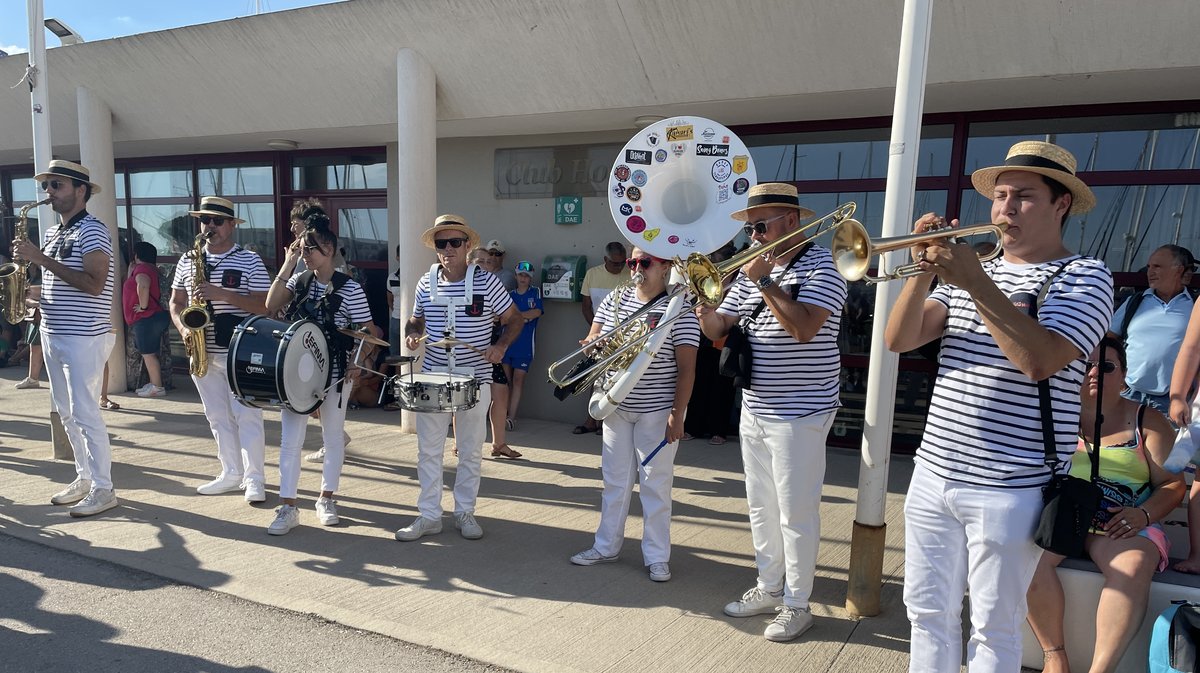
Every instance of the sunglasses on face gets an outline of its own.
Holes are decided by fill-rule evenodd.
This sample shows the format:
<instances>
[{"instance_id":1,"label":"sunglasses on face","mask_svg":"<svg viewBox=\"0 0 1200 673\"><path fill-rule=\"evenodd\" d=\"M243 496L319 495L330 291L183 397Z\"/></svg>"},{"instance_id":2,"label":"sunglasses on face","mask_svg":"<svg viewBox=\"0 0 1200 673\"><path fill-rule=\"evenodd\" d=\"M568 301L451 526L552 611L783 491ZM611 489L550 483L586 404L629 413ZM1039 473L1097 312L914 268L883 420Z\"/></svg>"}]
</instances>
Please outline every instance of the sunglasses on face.
<instances>
[{"instance_id":1,"label":"sunglasses on face","mask_svg":"<svg viewBox=\"0 0 1200 673\"><path fill-rule=\"evenodd\" d=\"M639 267L643 270L648 269L655 260L650 257L642 257L638 258L628 258L625 262L629 270L637 270Z\"/></svg>"},{"instance_id":2,"label":"sunglasses on face","mask_svg":"<svg viewBox=\"0 0 1200 673\"><path fill-rule=\"evenodd\" d=\"M1116 363L1109 361L1105 361L1085 360L1086 371L1090 371L1093 368L1099 366L1101 373L1106 374L1113 373L1117 368Z\"/></svg>"},{"instance_id":3,"label":"sunglasses on face","mask_svg":"<svg viewBox=\"0 0 1200 673\"><path fill-rule=\"evenodd\" d=\"M319 245L311 245L304 244L302 247L302 254L311 253L319 249Z\"/></svg>"},{"instance_id":4,"label":"sunglasses on face","mask_svg":"<svg viewBox=\"0 0 1200 673\"><path fill-rule=\"evenodd\" d=\"M436 249L440 250L444 249L448 246L457 249L463 246L467 240L466 238L452 238L450 239L435 239L434 244Z\"/></svg>"},{"instance_id":5,"label":"sunglasses on face","mask_svg":"<svg viewBox=\"0 0 1200 673\"><path fill-rule=\"evenodd\" d=\"M752 222L748 222L744 227L744 231L748 236L753 234L764 235L766 232L768 225L772 222L787 216L787 213L779 215L763 220Z\"/></svg>"},{"instance_id":6,"label":"sunglasses on face","mask_svg":"<svg viewBox=\"0 0 1200 673\"><path fill-rule=\"evenodd\" d=\"M211 223L215 226L223 226L228 220L229 218L204 215L197 217L202 225L207 225Z\"/></svg>"},{"instance_id":7,"label":"sunglasses on face","mask_svg":"<svg viewBox=\"0 0 1200 673\"><path fill-rule=\"evenodd\" d=\"M43 181L39 184L42 191L49 191L49 189L57 190L74 184L67 181L57 180L51 180L47 181Z\"/></svg>"},{"instance_id":8,"label":"sunglasses on face","mask_svg":"<svg viewBox=\"0 0 1200 673\"><path fill-rule=\"evenodd\" d=\"M490 250L486 253L492 257L500 257L504 255L505 253L498 251L492 250Z\"/></svg>"}]
</instances>

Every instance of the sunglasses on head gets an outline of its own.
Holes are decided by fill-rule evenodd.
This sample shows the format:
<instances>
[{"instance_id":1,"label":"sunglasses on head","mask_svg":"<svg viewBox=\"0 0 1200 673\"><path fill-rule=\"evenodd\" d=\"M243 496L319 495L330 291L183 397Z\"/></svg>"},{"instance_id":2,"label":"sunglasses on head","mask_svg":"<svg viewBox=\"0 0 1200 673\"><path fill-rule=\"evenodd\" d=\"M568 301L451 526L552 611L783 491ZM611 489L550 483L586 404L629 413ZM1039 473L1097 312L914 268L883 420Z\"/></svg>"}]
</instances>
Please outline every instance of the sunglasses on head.
<instances>
[{"instance_id":1,"label":"sunglasses on head","mask_svg":"<svg viewBox=\"0 0 1200 673\"><path fill-rule=\"evenodd\" d=\"M215 226L223 226L230 218L205 215L197 217L202 225L207 225L211 223Z\"/></svg>"},{"instance_id":2,"label":"sunglasses on head","mask_svg":"<svg viewBox=\"0 0 1200 673\"><path fill-rule=\"evenodd\" d=\"M461 247L469 240L465 238L452 238L450 239L436 239L434 242L435 248L440 250L444 249L448 246L457 249Z\"/></svg>"},{"instance_id":3,"label":"sunglasses on head","mask_svg":"<svg viewBox=\"0 0 1200 673\"><path fill-rule=\"evenodd\" d=\"M1099 366L1101 372L1105 374L1113 373L1116 369L1116 362L1108 361L1085 360L1086 371L1089 371L1093 368Z\"/></svg>"},{"instance_id":4,"label":"sunglasses on head","mask_svg":"<svg viewBox=\"0 0 1200 673\"><path fill-rule=\"evenodd\" d=\"M626 263L629 270L635 270L640 267L643 270L648 269L651 264L656 260L652 257L631 258L627 258Z\"/></svg>"},{"instance_id":5,"label":"sunglasses on head","mask_svg":"<svg viewBox=\"0 0 1200 673\"><path fill-rule=\"evenodd\" d=\"M52 189L56 190L73 184L72 182L61 180L40 181L40 187L42 191L48 191L48 189Z\"/></svg>"},{"instance_id":6,"label":"sunglasses on head","mask_svg":"<svg viewBox=\"0 0 1200 673\"><path fill-rule=\"evenodd\" d=\"M766 233L767 227L773 221L786 217L788 213L777 215L777 216L753 222L747 222L744 226L744 231L748 236L756 233L763 236Z\"/></svg>"},{"instance_id":7,"label":"sunglasses on head","mask_svg":"<svg viewBox=\"0 0 1200 673\"><path fill-rule=\"evenodd\" d=\"M532 272L532 264L527 262L521 262L516 266L516 271L521 272Z\"/></svg>"}]
</instances>

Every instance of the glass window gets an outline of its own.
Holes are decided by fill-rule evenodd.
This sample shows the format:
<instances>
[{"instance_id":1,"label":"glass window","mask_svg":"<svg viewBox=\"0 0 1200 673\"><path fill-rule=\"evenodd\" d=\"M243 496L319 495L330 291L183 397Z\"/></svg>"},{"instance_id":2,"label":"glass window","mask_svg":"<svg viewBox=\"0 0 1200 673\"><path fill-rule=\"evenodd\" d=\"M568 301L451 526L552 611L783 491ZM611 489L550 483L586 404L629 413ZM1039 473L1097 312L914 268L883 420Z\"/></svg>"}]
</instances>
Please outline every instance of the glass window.
<instances>
[{"instance_id":1,"label":"glass window","mask_svg":"<svg viewBox=\"0 0 1200 673\"><path fill-rule=\"evenodd\" d=\"M759 182L850 179L886 178L889 155L890 128L869 129L785 134L744 138L754 160ZM953 127L949 125L923 127L918 162L918 176L946 176L949 172Z\"/></svg>"},{"instance_id":2,"label":"glass window","mask_svg":"<svg viewBox=\"0 0 1200 673\"><path fill-rule=\"evenodd\" d=\"M293 187L296 191L321 191L355 189L385 189L387 185L386 159L384 153L308 156L299 156L294 158L292 171Z\"/></svg>"},{"instance_id":3,"label":"glass window","mask_svg":"<svg viewBox=\"0 0 1200 673\"><path fill-rule=\"evenodd\" d=\"M123 172L119 172L114 175L115 184L114 199L121 200L126 198L125 181L125 175Z\"/></svg>"},{"instance_id":4,"label":"glass window","mask_svg":"<svg viewBox=\"0 0 1200 673\"><path fill-rule=\"evenodd\" d=\"M10 178L10 191L14 207L18 207L26 203L38 200L38 191L36 183L32 179L33 173L26 173L22 175Z\"/></svg>"},{"instance_id":5,"label":"glass window","mask_svg":"<svg viewBox=\"0 0 1200 673\"><path fill-rule=\"evenodd\" d=\"M257 253L266 260L272 259L275 255L275 209L273 203L235 203L237 216L246 221L237 225L235 232L235 242L245 248Z\"/></svg>"},{"instance_id":6,"label":"glass window","mask_svg":"<svg viewBox=\"0 0 1200 673\"><path fill-rule=\"evenodd\" d=\"M388 233L387 228L387 208L345 208L337 210L339 243L345 248L348 261L387 262Z\"/></svg>"},{"instance_id":7,"label":"glass window","mask_svg":"<svg viewBox=\"0 0 1200 673\"><path fill-rule=\"evenodd\" d=\"M968 173L979 168L1001 164L1010 146L1022 140L1046 140L1063 146L1075 155L1079 172L1193 169L1199 167L1197 152L1200 128L1176 128L1177 116L1169 113L1145 115L1008 121L971 124L965 166Z\"/></svg>"},{"instance_id":8,"label":"glass window","mask_svg":"<svg viewBox=\"0 0 1200 673\"><path fill-rule=\"evenodd\" d=\"M183 197L190 200L193 196L192 191L192 174L190 170L186 169L154 169L134 170L130 172L130 189L132 198L162 198Z\"/></svg>"},{"instance_id":9,"label":"glass window","mask_svg":"<svg viewBox=\"0 0 1200 673\"><path fill-rule=\"evenodd\" d=\"M156 248L160 256L176 256L191 249L198 227L197 223L188 213L189 207L181 205L132 205L132 230L133 242L146 241L152 243Z\"/></svg>"},{"instance_id":10,"label":"glass window","mask_svg":"<svg viewBox=\"0 0 1200 673\"><path fill-rule=\"evenodd\" d=\"M807 193L800 193L801 204L815 211L818 217L826 215L839 205L848 201L856 202L857 207L853 218L863 223L872 237L880 237L882 230L883 212L885 192ZM914 202L913 217L909 223L902 226L904 232L911 230L911 222L922 214L929 212L945 212L947 193L943 190L918 190ZM828 239L821 244L829 247Z\"/></svg>"},{"instance_id":11,"label":"glass window","mask_svg":"<svg viewBox=\"0 0 1200 673\"><path fill-rule=\"evenodd\" d=\"M205 167L198 169L199 185L201 195L235 196L252 195L272 195L274 190L272 165L241 165L239 166Z\"/></svg>"}]
</instances>

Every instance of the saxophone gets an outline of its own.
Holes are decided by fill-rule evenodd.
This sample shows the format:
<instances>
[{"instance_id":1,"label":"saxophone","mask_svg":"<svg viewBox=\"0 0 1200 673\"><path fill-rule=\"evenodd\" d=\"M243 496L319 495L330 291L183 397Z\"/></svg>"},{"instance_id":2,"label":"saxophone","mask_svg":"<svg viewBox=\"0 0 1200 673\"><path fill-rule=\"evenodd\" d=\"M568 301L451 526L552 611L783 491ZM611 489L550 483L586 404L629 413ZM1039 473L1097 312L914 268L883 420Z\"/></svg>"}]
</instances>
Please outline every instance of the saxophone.
<instances>
[{"instance_id":1,"label":"saxophone","mask_svg":"<svg viewBox=\"0 0 1200 673\"><path fill-rule=\"evenodd\" d=\"M26 312L25 301L28 289L28 262L23 261L19 262L14 261L0 265L0 314L10 324L15 325L23 322ZM27 241L27 214L29 210L50 202L50 197L41 201L24 205L19 212L19 219L14 236L14 243Z\"/></svg>"},{"instance_id":2,"label":"saxophone","mask_svg":"<svg viewBox=\"0 0 1200 673\"><path fill-rule=\"evenodd\" d=\"M197 298L195 293L202 283L207 282L203 248L213 232L203 232L195 237L193 248L184 255L192 261L193 268L192 281L192 294L188 306L180 312L180 322L184 327L183 340L186 352L189 358L189 370L192 375L201 378L207 374L208 366L205 330L212 321L212 317L206 302Z\"/></svg>"}]
</instances>

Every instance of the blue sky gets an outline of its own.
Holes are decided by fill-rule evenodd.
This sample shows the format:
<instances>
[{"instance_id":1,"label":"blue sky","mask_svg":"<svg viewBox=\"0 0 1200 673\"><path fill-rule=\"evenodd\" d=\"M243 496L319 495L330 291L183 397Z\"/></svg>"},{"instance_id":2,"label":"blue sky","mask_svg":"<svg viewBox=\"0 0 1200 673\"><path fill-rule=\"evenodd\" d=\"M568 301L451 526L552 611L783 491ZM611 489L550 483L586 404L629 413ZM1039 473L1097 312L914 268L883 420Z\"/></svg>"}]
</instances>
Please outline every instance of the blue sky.
<instances>
[{"instance_id":1,"label":"blue sky","mask_svg":"<svg viewBox=\"0 0 1200 673\"><path fill-rule=\"evenodd\" d=\"M60 19L89 41L93 41L247 16L255 13L255 0L43 0L44 16ZM12 53L27 51L28 35L27 0L0 0L0 49ZM327 3L334 0L261 0L262 11L277 11ZM59 46L58 38L47 31L46 44L49 49Z\"/></svg>"}]
</instances>

